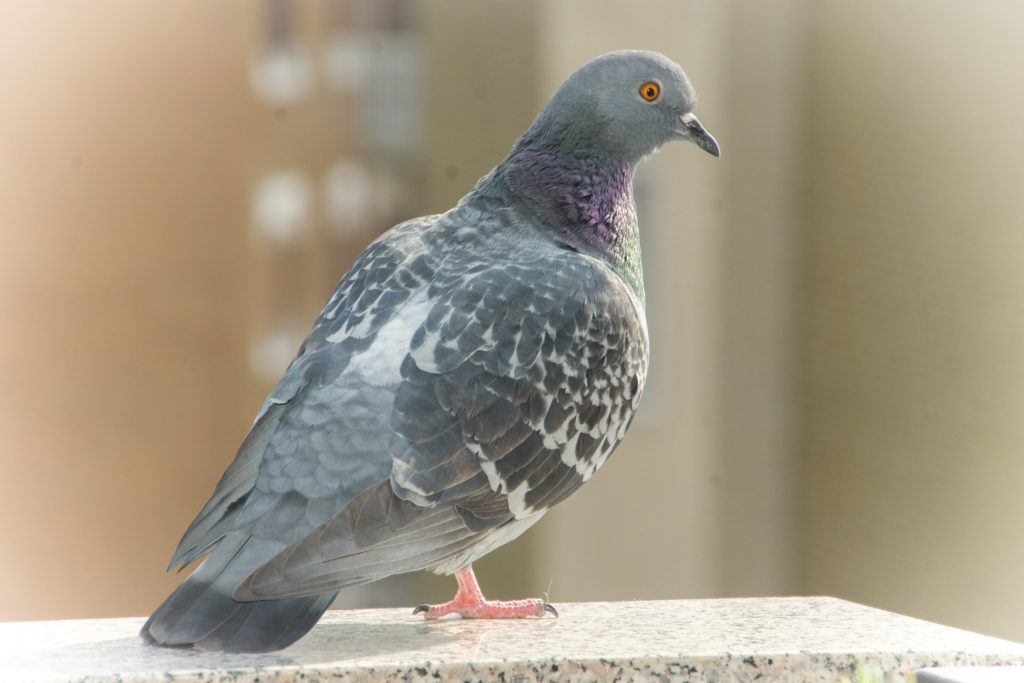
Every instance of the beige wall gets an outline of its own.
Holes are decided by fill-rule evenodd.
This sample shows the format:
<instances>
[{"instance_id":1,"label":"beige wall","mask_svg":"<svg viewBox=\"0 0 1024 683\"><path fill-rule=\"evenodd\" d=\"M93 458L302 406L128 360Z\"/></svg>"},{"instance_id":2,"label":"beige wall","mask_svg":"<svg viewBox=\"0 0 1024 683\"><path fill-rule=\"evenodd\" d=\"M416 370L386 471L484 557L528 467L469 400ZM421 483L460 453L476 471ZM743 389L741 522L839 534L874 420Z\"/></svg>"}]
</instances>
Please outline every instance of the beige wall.
<instances>
[{"instance_id":1,"label":"beige wall","mask_svg":"<svg viewBox=\"0 0 1024 683\"><path fill-rule=\"evenodd\" d=\"M252 186L270 170L300 164L318 174L345 143L336 100L324 96L290 108L286 116L255 101L249 86L249 67L260 43L258 16L244 3L143 4L108 0L94 3L16 3L0 9L0 76L6 91L0 113L0 373L0 457L4 492L0 499L0 534L5 548L0 566L0 619L108 616L147 613L181 578L162 573L177 540L231 458L269 387L250 368L249 353L280 283L262 246L250 238L249 203ZM299 310L305 329L341 270L312 239L295 248L305 267L290 281L289 308ZM312 8L298 28L314 35L320 8ZM335 257L345 264L357 254L361 244Z\"/></svg>"},{"instance_id":2,"label":"beige wall","mask_svg":"<svg viewBox=\"0 0 1024 683\"><path fill-rule=\"evenodd\" d=\"M171 539L188 520L167 511L201 505L206 486L193 487L196 480L214 481L257 402L244 359L248 273L239 246L245 230L246 147L259 126L244 106L245 87L233 75L245 67L249 31L217 7L194 3L177 11L148 3L12 3L0 10L0 75L5 92L0 113L0 359L0 434L4 492L0 499L0 537L5 545L0 568L0 619L21 619L140 613L146 595L169 589L176 580L162 575Z\"/></svg>"},{"instance_id":3,"label":"beige wall","mask_svg":"<svg viewBox=\"0 0 1024 683\"><path fill-rule=\"evenodd\" d=\"M1020 277L1024 248L1020 108L1024 81L1016 4L991 1L984 9L917 3L824 4L793 0L758 3L446 0L416 5L416 25L424 47L424 137L411 164L422 184L394 211L420 213L444 209L497 161L562 79L588 58L621 46L659 49L684 65L702 97L697 113L723 145L720 161L680 144L663 149L638 175L655 365L649 392L627 441L599 476L521 539L479 563L483 587L498 598L548 592L553 601L823 592L1022 640L1017 567L1024 558L1019 536L1024 354ZM146 614L179 579L161 574L173 546L232 455L268 387L249 363L253 342L282 311L306 328L333 281L383 223L331 238L318 208L308 236L282 253L251 237L249 199L253 185L274 169L299 168L317 182L336 159L360 153L352 99L320 85L295 106L275 109L253 99L248 73L262 40L260 9L245 3L147 5L109 0L99 3L26 4L1 10L0 73L6 88L0 119L0 355L0 458L6 491L0 499L0 620ZM344 596L345 605L443 599L451 580L418 577ZM304 3L293 30L313 46L323 39L330 4Z\"/></svg>"},{"instance_id":4,"label":"beige wall","mask_svg":"<svg viewBox=\"0 0 1024 683\"><path fill-rule=\"evenodd\" d=\"M1024 518L1023 480L1024 348L1020 273L1024 271L1020 101L1024 94L1024 55L1016 33L1020 11L1013 3L986 2L985 9L918 3L851 5L792 2L644 6L628 13L612 2L589 14L576 2L550 5L554 30L586 15L580 34L544 41L549 53L564 58L564 70L552 68L552 82L590 55L612 46L642 44L666 51L687 68L702 96L699 115L722 142L724 155L717 167L686 150L666 149L652 163L670 191L653 202L646 217L672 216L666 224L645 219L645 230L671 269L648 272L651 307L653 343L669 343L668 391L650 395L629 438L601 476L540 526L540 565L568 595L585 599L788 592L828 594L1022 640L1019 520Z\"/></svg>"},{"instance_id":5,"label":"beige wall","mask_svg":"<svg viewBox=\"0 0 1024 683\"><path fill-rule=\"evenodd\" d=\"M1020 526L1024 516L1024 219L1024 130L1019 123L1024 97L1024 47L1018 34L1024 11L1018 3L872 3L813 5L808 66L807 222L804 228L802 436L801 588L806 591L837 594L895 610L1024 640L1024 586L1019 578L1024 552Z\"/></svg>"}]
</instances>

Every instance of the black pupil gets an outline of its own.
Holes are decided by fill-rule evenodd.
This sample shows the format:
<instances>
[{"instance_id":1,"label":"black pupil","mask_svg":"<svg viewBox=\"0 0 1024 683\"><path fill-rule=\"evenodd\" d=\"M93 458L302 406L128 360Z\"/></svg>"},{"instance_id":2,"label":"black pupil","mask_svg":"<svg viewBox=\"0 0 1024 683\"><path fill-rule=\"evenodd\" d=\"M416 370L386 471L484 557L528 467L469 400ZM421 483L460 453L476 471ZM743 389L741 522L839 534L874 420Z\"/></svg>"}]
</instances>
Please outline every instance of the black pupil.
<instances>
[{"instance_id":1,"label":"black pupil","mask_svg":"<svg viewBox=\"0 0 1024 683\"><path fill-rule=\"evenodd\" d=\"M648 86L645 90L645 96L650 99L652 99L655 95L655 90L652 86Z\"/></svg>"}]
</instances>

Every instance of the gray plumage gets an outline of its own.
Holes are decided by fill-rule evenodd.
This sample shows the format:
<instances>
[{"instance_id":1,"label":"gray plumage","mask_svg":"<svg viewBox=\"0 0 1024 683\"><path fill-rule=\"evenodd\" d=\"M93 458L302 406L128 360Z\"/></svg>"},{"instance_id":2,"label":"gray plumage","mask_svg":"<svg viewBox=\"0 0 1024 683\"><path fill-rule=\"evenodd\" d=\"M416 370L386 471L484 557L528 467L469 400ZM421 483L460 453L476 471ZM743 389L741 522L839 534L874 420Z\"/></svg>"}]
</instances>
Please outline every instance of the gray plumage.
<instances>
[{"instance_id":1,"label":"gray plumage","mask_svg":"<svg viewBox=\"0 0 1024 683\"><path fill-rule=\"evenodd\" d=\"M250 432L210 498L186 532L171 562L171 568L210 555L151 616L141 634L155 644L232 651L264 651L283 648L308 632L341 588L425 568L451 573L517 536L592 476L623 437L639 401L647 371L648 343L632 178L636 163L669 139L689 139L717 156L718 146L690 113L696 97L680 67L656 53L627 51L607 54L585 65L563 85L506 158L450 211L400 224L371 244L339 282L296 357L261 409ZM653 81L659 93L650 102L640 88Z\"/></svg>"}]
</instances>

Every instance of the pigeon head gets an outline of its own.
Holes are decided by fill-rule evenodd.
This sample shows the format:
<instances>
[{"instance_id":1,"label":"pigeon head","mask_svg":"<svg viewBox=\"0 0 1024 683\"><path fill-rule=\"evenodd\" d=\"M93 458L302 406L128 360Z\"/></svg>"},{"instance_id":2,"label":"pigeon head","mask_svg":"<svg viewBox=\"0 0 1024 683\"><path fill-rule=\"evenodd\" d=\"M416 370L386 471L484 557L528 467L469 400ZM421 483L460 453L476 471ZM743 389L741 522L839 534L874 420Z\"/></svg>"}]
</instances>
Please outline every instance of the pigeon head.
<instances>
[{"instance_id":1,"label":"pigeon head","mask_svg":"<svg viewBox=\"0 0 1024 683\"><path fill-rule=\"evenodd\" d=\"M693 113L697 94L680 66L659 53L645 51L625 50L605 54L587 63L565 81L538 117L533 127L549 145L560 147L568 146L596 149L627 162L636 162L672 140L688 140L714 156L721 155L717 142L703 127Z\"/></svg>"},{"instance_id":2,"label":"pigeon head","mask_svg":"<svg viewBox=\"0 0 1024 683\"><path fill-rule=\"evenodd\" d=\"M556 242L572 250L604 260L643 297L642 267L637 217L632 191L633 174L639 161L671 140L687 140L718 157L719 145L693 114L697 95L680 66L658 53L642 51L617 51L600 56L584 65L564 82L525 133L517 141L508 157L478 184L466 200L471 206L476 199L514 206L534 224L545 227Z\"/></svg>"}]
</instances>

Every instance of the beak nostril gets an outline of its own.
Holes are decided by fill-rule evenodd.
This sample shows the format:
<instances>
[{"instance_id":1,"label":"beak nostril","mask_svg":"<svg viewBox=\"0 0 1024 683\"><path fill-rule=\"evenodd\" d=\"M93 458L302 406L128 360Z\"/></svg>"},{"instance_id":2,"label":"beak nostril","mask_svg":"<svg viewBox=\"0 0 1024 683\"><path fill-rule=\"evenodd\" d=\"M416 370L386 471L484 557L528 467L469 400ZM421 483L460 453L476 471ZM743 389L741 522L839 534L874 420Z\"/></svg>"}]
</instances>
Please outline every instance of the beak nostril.
<instances>
[{"instance_id":1,"label":"beak nostril","mask_svg":"<svg viewBox=\"0 0 1024 683\"><path fill-rule=\"evenodd\" d=\"M717 157L721 156L720 148L717 142L714 138L703 126L697 118L691 111L679 117L684 129L678 132L684 139L688 140L710 154Z\"/></svg>"}]
</instances>

